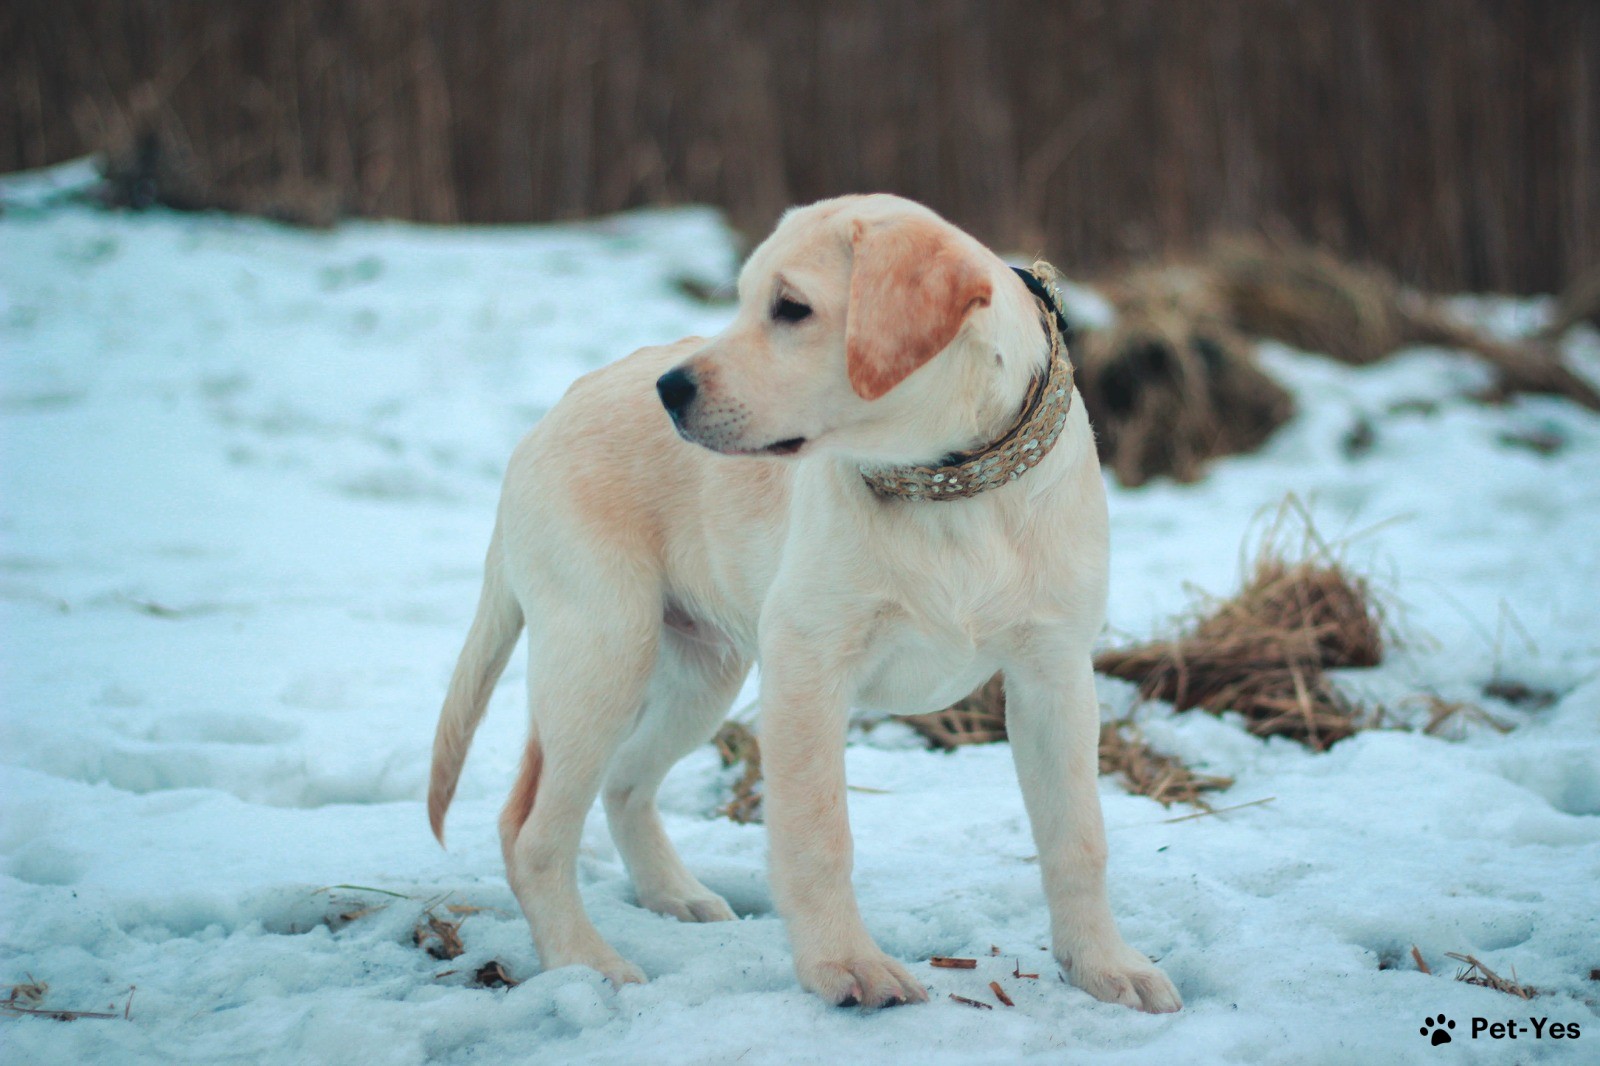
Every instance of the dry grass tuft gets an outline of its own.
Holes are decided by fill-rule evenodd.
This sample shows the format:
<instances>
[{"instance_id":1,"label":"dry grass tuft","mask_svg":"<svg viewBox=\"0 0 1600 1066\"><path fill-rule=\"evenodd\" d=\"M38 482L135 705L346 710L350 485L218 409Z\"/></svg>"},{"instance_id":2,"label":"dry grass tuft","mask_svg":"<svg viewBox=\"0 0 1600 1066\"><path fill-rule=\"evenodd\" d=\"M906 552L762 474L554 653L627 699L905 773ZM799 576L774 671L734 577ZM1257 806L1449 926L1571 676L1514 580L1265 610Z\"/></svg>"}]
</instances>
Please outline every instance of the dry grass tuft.
<instances>
[{"instance_id":1,"label":"dry grass tuft","mask_svg":"<svg viewBox=\"0 0 1600 1066\"><path fill-rule=\"evenodd\" d=\"M435 915L430 908L419 918L413 931L414 943L435 959L448 960L460 956L465 950L459 934L460 922L448 920Z\"/></svg>"},{"instance_id":2,"label":"dry grass tuft","mask_svg":"<svg viewBox=\"0 0 1600 1066\"><path fill-rule=\"evenodd\" d=\"M1483 694L1522 709L1532 711L1542 710L1555 704L1561 697L1561 693L1549 688L1532 686L1517 680L1496 676L1483 686Z\"/></svg>"},{"instance_id":3,"label":"dry grass tuft","mask_svg":"<svg viewBox=\"0 0 1600 1066\"><path fill-rule=\"evenodd\" d=\"M1102 725L1099 743L1099 771L1102 775L1114 773L1120 774L1130 792L1150 797L1166 807L1180 801L1206 811L1212 809L1202 793L1228 789L1233 783L1233 778L1195 773L1174 756L1155 752L1144 739L1137 725L1130 722L1111 722Z\"/></svg>"},{"instance_id":4,"label":"dry grass tuft","mask_svg":"<svg viewBox=\"0 0 1600 1066\"><path fill-rule=\"evenodd\" d=\"M1600 329L1600 262L1588 268L1569 283L1559 298L1556 310L1550 322L1540 334L1547 339L1559 338L1578 323L1585 321Z\"/></svg>"},{"instance_id":5,"label":"dry grass tuft","mask_svg":"<svg viewBox=\"0 0 1600 1066\"><path fill-rule=\"evenodd\" d=\"M1346 363L1360 365L1377 361L1406 343L1411 332L1400 288L1386 273L1352 264L1319 247L1248 237L1231 237L1214 242L1202 259L1231 321L1251 336L1272 338L1302 350L1326 354Z\"/></svg>"},{"instance_id":6,"label":"dry grass tuft","mask_svg":"<svg viewBox=\"0 0 1600 1066\"><path fill-rule=\"evenodd\" d=\"M1374 362L1407 345L1433 345L1470 351L1496 369L1499 378L1488 399L1499 399L1522 392L1564 396L1590 409L1600 411L1600 391L1562 365L1558 352L1543 343L1502 343L1459 320L1438 301L1407 290L1384 270L1342 260L1326 249L1287 241L1235 237L1215 242L1202 262L1228 319L1245 335L1272 338L1306 351L1324 353L1354 366Z\"/></svg>"},{"instance_id":7,"label":"dry grass tuft","mask_svg":"<svg viewBox=\"0 0 1600 1066\"><path fill-rule=\"evenodd\" d=\"M1501 734L1511 732L1513 725L1497 718L1478 705L1465 701L1450 701L1430 693L1419 698L1428 711L1429 718L1423 729L1424 734L1441 737L1449 726L1455 739L1459 739L1465 735L1467 723L1474 722L1484 725Z\"/></svg>"},{"instance_id":8,"label":"dry grass tuft","mask_svg":"<svg viewBox=\"0 0 1600 1066\"><path fill-rule=\"evenodd\" d=\"M1104 293L1116 309L1116 321L1109 329L1088 331L1072 353L1078 369L1078 385L1095 431L1101 458L1123 484L1134 487L1162 474L1190 482L1200 477L1209 458L1253 450L1294 413L1291 395L1256 365L1254 346L1235 328L1206 271L1179 266L1139 269L1104 285Z\"/></svg>"},{"instance_id":9,"label":"dry grass tuft","mask_svg":"<svg viewBox=\"0 0 1600 1066\"><path fill-rule=\"evenodd\" d=\"M335 894L340 891L356 892L376 894L393 899L413 900L417 897L385 889L369 886L350 884L336 884L316 889L311 895L328 895L328 909L322 921L329 929L336 932L348 925L372 914L380 912L393 904L385 902L375 903L359 897L346 897Z\"/></svg>"},{"instance_id":10,"label":"dry grass tuft","mask_svg":"<svg viewBox=\"0 0 1600 1066\"><path fill-rule=\"evenodd\" d=\"M1495 369L1498 379L1484 398L1495 402L1520 393L1553 394L1600 412L1600 391L1563 365L1559 353L1546 341L1501 342L1460 320L1440 301L1406 289L1384 271L1343 260L1325 248L1257 237L1232 237L1215 241L1203 256L1188 262L1141 267L1101 282L1098 287L1117 311L1111 327L1085 331L1073 349L1079 388L1096 432L1101 459L1123 485L1136 486L1160 475L1193 482L1212 457L1254 451L1293 414L1292 396L1257 364L1253 339L1270 338L1355 365L1370 364L1407 345L1431 345L1471 352ZM1592 310L1593 295L1580 286L1571 295L1574 316Z\"/></svg>"},{"instance_id":11,"label":"dry grass tuft","mask_svg":"<svg viewBox=\"0 0 1600 1066\"><path fill-rule=\"evenodd\" d=\"M1162 824L1176 824L1213 816L1218 816L1275 802L1277 796L1267 796L1253 800L1220 808L1213 808L1205 809L1177 817L1164 819Z\"/></svg>"},{"instance_id":12,"label":"dry grass tuft","mask_svg":"<svg viewBox=\"0 0 1600 1066\"><path fill-rule=\"evenodd\" d=\"M497 960L490 960L474 972L469 982L470 987L487 988L512 988L521 982L510 975L504 964Z\"/></svg>"},{"instance_id":13,"label":"dry grass tuft","mask_svg":"<svg viewBox=\"0 0 1600 1066\"><path fill-rule=\"evenodd\" d=\"M27 981L10 986L6 997L0 1004L6 1007L37 1007L43 1000L49 989L48 982L36 981L29 973Z\"/></svg>"},{"instance_id":14,"label":"dry grass tuft","mask_svg":"<svg viewBox=\"0 0 1600 1066\"><path fill-rule=\"evenodd\" d=\"M1175 639L1105 651L1095 658L1096 670L1136 683L1143 698L1169 700L1179 711L1197 707L1217 715L1233 710L1244 717L1250 732L1259 736L1287 736L1320 752L1370 722L1366 710L1343 696L1324 672L1329 668L1377 666L1383 655L1382 619L1365 580L1350 573L1318 542L1305 515L1306 546L1300 559L1291 559L1278 547L1276 531L1263 543L1245 587L1231 599L1216 603Z\"/></svg>"},{"instance_id":15,"label":"dry grass tuft","mask_svg":"<svg viewBox=\"0 0 1600 1066\"><path fill-rule=\"evenodd\" d=\"M249 137L238 133L221 157L235 160L231 167L219 167L212 162L219 154L197 152L184 126L153 86L147 83L133 90L126 105L96 113L96 119L104 124L101 199L110 206L140 210L159 205L182 211L219 211L255 215L291 224L319 228L332 227L343 212L339 193L332 183L300 173L282 173L267 179L252 163L271 147L252 143Z\"/></svg>"},{"instance_id":16,"label":"dry grass tuft","mask_svg":"<svg viewBox=\"0 0 1600 1066\"><path fill-rule=\"evenodd\" d=\"M324 917L324 923L331 930L335 932L356 921L387 908L388 904L368 904L361 901L349 901L337 904Z\"/></svg>"},{"instance_id":17,"label":"dry grass tuft","mask_svg":"<svg viewBox=\"0 0 1600 1066\"><path fill-rule=\"evenodd\" d=\"M83 1019L131 1019L131 1005L136 986L129 986L128 996L122 1011L95 1011L59 1008L47 1008L42 1005L50 987L48 983L35 980L30 973L27 981L11 985L5 998L0 1001L0 1016L19 1017L43 1017L58 1021L67 1022Z\"/></svg>"},{"instance_id":18,"label":"dry grass tuft","mask_svg":"<svg viewBox=\"0 0 1600 1066\"><path fill-rule=\"evenodd\" d=\"M1504 978L1497 974L1486 965L1472 955L1447 952L1446 956L1466 964L1465 968L1456 973L1456 980L1470 984L1489 988L1525 1000L1530 1000L1539 994L1535 988L1521 984L1517 979L1513 967L1511 980Z\"/></svg>"},{"instance_id":19,"label":"dry grass tuft","mask_svg":"<svg viewBox=\"0 0 1600 1066\"><path fill-rule=\"evenodd\" d=\"M923 736L937 749L950 750L963 745L1000 742L1007 739L1005 713L1003 675L997 673L975 691L944 710L925 714L906 716L899 719Z\"/></svg>"},{"instance_id":20,"label":"dry grass tuft","mask_svg":"<svg viewBox=\"0 0 1600 1066\"><path fill-rule=\"evenodd\" d=\"M1224 789L1232 785L1232 779L1195 773L1174 756L1158 753L1145 741L1137 726L1130 722L1103 724L1099 740L1099 773L1121 775L1130 792L1151 797L1166 806L1178 801L1210 810L1201 793ZM943 711L903 718L937 748L948 750L967 744L999 742L1007 739L1003 675L997 674L972 694Z\"/></svg>"},{"instance_id":21,"label":"dry grass tuft","mask_svg":"<svg viewBox=\"0 0 1600 1066\"><path fill-rule=\"evenodd\" d=\"M760 817L761 794L758 787L761 781L761 761L759 740L747 726L730 720L720 728L713 740L725 769L743 762L744 770L733 786L733 798L719 812L736 823L745 824L758 821Z\"/></svg>"}]
</instances>

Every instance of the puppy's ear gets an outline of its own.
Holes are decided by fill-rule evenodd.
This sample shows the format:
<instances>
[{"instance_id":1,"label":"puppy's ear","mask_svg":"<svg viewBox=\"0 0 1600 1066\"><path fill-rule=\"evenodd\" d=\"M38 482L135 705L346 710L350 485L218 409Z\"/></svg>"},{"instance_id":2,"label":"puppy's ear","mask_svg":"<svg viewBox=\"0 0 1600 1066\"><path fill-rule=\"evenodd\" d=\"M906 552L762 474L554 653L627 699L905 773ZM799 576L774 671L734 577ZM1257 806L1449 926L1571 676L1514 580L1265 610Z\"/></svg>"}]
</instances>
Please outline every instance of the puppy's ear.
<instances>
[{"instance_id":1,"label":"puppy's ear","mask_svg":"<svg viewBox=\"0 0 1600 1066\"><path fill-rule=\"evenodd\" d=\"M847 368L852 388L865 400L878 399L951 343L973 309L989 305L993 287L977 257L957 243L943 226L929 219L913 218L873 224L853 224L853 264L846 330Z\"/></svg>"}]
</instances>

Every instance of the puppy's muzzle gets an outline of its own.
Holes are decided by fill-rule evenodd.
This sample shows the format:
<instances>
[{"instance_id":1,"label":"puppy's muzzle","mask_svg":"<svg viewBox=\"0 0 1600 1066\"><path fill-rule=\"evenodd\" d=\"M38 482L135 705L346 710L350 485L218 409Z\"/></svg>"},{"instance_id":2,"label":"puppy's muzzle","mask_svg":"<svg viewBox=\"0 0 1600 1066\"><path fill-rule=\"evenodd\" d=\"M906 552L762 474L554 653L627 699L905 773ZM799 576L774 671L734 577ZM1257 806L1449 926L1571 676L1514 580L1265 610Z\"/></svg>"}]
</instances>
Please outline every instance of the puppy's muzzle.
<instances>
[{"instance_id":1,"label":"puppy's muzzle","mask_svg":"<svg viewBox=\"0 0 1600 1066\"><path fill-rule=\"evenodd\" d=\"M663 405L673 419L675 424L681 425L685 413L696 397L698 390L694 377L681 367L669 371L660 377L656 383L657 392Z\"/></svg>"}]
</instances>

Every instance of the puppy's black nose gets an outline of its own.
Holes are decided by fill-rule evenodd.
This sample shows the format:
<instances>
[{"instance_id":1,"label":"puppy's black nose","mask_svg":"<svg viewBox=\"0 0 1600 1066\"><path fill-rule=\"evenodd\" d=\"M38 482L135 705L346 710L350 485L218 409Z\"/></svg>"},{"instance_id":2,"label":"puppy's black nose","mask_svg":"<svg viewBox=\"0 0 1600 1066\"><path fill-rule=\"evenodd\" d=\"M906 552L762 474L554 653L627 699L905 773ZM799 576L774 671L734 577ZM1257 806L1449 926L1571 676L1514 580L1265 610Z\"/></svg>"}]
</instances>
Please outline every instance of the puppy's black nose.
<instances>
[{"instance_id":1,"label":"puppy's black nose","mask_svg":"<svg viewBox=\"0 0 1600 1066\"><path fill-rule=\"evenodd\" d=\"M657 391L663 405L674 418L679 417L696 396L697 388L694 379L683 368L675 368L660 377L656 384Z\"/></svg>"}]
</instances>

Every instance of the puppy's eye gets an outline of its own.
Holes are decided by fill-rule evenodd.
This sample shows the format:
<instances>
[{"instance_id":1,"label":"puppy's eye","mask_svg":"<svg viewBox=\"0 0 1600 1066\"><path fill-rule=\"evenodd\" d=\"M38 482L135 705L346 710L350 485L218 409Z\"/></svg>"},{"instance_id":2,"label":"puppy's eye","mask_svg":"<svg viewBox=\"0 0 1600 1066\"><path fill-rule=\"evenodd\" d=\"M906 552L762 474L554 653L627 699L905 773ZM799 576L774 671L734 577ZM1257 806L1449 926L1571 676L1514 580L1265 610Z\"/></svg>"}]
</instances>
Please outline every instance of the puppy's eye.
<instances>
[{"instance_id":1,"label":"puppy's eye","mask_svg":"<svg viewBox=\"0 0 1600 1066\"><path fill-rule=\"evenodd\" d=\"M802 321L811 315L812 311L811 307L790 298L784 297L779 299L772 309L772 320L793 323Z\"/></svg>"}]
</instances>

